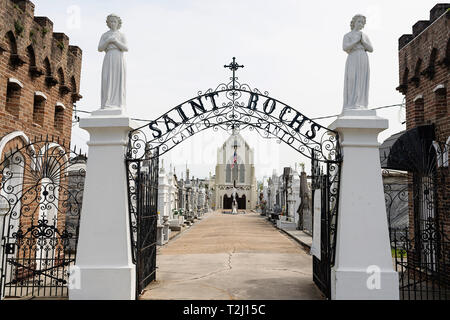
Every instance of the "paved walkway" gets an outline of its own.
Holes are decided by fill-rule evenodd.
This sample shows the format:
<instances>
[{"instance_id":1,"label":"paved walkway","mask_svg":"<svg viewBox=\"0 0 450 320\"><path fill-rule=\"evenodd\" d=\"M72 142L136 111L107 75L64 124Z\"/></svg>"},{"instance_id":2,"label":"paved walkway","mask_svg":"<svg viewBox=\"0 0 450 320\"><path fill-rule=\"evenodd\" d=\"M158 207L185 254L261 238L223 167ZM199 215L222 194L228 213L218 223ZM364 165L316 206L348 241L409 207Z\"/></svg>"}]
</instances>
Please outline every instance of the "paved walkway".
<instances>
[{"instance_id":1,"label":"paved walkway","mask_svg":"<svg viewBox=\"0 0 450 320\"><path fill-rule=\"evenodd\" d=\"M255 213L232 215L215 212L209 214L160 249L157 256L157 279L148 286L140 299L223 299L227 300L272 299L286 300L291 299L324 299L312 280L312 259L299 244L275 228L263 217Z\"/></svg>"}]
</instances>

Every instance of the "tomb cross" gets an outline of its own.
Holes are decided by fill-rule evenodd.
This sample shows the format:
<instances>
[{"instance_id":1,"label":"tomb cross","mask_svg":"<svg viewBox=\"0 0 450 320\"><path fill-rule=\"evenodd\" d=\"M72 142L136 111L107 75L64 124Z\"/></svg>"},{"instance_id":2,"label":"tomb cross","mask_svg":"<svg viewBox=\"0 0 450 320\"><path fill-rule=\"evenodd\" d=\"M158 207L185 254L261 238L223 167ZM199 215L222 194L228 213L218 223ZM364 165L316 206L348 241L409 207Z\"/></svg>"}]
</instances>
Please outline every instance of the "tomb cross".
<instances>
[{"instance_id":1,"label":"tomb cross","mask_svg":"<svg viewBox=\"0 0 450 320\"><path fill-rule=\"evenodd\" d=\"M232 72L232 80L233 84L232 89L235 89L235 80L237 79L235 76L235 71L239 69L244 67L244 65L240 65L237 63L236 62L236 58L234 57L233 56L232 61L229 65L224 65L224 68L229 68Z\"/></svg>"}]
</instances>

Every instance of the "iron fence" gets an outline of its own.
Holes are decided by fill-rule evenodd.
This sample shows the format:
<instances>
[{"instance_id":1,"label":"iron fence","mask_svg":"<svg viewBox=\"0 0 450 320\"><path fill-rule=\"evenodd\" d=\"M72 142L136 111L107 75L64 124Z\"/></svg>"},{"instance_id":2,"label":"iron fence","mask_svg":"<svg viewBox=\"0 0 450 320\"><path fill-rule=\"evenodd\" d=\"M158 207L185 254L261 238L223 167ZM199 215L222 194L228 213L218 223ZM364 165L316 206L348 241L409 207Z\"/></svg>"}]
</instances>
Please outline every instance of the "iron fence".
<instances>
[{"instance_id":1,"label":"iron fence","mask_svg":"<svg viewBox=\"0 0 450 320\"><path fill-rule=\"evenodd\" d=\"M0 297L68 296L69 268L75 264L78 235L78 223L80 216L84 183L86 157L81 155L76 149L70 150L57 140L47 138L20 145L6 151L6 155L0 165L1 180L0 185L0 208L2 215L0 222L1 243L0 248Z\"/></svg>"}]
</instances>

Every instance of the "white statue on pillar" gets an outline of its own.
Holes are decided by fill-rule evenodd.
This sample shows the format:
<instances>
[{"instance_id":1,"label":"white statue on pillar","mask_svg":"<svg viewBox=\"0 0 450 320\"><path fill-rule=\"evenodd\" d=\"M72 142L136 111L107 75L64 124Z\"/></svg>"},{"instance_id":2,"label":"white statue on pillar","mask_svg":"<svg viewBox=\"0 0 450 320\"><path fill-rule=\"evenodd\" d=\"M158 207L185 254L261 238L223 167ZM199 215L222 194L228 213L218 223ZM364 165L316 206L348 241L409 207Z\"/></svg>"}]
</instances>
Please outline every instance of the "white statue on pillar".
<instances>
[{"instance_id":1,"label":"white statue on pillar","mask_svg":"<svg viewBox=\"0 0 450 320\"><path fill-rule=\"evenodd\" d=\"M103 62L102 70L101 91L101 109L123 109L126 104L126 66L123 53L129 50L128 49L126 39L124 35L118 31L121 27L122 21L120 17L114 14L110 14L106 20L107 26L111 29L102 35L98 47L98 51L102 52L106 52Z\"/></svg>"},{"instance_id":2,"label":"white statue on pillar","mask_svg":"<svg viewBox=\"0 0 450 320\"><path fill-rule=\"evenodd\" d=\"M366 22L365 16L358 14L353 17L350 25L352 31L345 35L343 41L343 50L349 54L346 61L344 84L344 94L343 113L347 110L367 110L368 103L369 87L370 73L368 56L366 51L373 52L373 48L368 37L361 31L364 27Z\"/></svg>"}]
</instances>

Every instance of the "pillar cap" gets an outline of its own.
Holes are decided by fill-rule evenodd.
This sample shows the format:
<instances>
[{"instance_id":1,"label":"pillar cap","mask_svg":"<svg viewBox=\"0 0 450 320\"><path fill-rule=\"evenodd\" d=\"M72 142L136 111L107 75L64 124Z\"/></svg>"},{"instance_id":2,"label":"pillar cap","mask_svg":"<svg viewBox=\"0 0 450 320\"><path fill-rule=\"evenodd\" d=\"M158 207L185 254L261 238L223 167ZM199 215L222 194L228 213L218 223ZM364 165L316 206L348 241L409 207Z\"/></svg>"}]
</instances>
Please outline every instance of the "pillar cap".
<instances>
[{"instance_id":1,"label":"pillar cap","mask_svg":"<svg viewBox=\"0 0 450 320\"><path fill-rule=\"evenodd\" d=\"M338 118L327 127L331 130L339 131L346 128L351 129L378 129L381 131L387 129L389 126L389 122L387 119L377 116L375 110L350 110L352 111L347 111L338 116Z\"/></svg>"},{"instance_id":2,"label":"pillar cap","mask_svg":"<svg viewBox=\"0 0 450 320\"><path fill-rule=\"evenodd\" d=\"M121 115L123 116L107 116L91 115L90 117L82 118L80 120L80 128L86 128L107 127L111 128L116 127L126 127L132 129L139 127L137 123L127 116Z\"/></svg>"}]
</instances>

